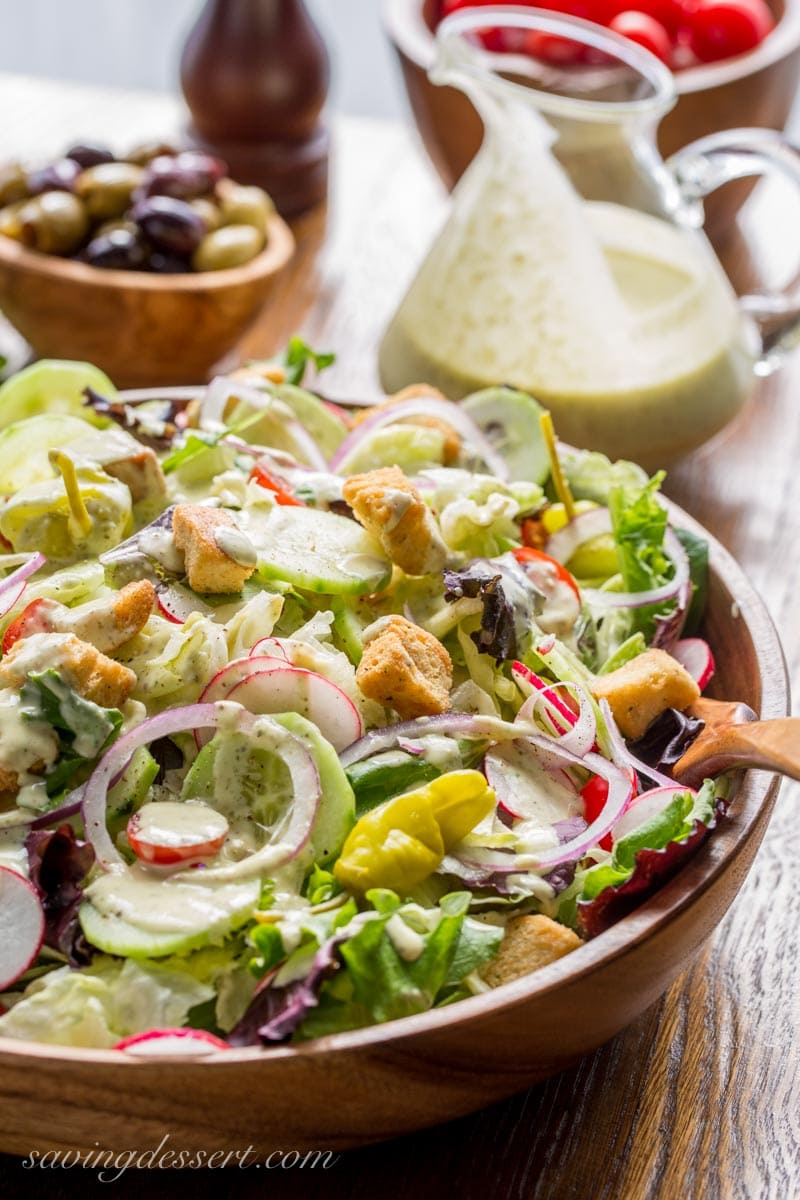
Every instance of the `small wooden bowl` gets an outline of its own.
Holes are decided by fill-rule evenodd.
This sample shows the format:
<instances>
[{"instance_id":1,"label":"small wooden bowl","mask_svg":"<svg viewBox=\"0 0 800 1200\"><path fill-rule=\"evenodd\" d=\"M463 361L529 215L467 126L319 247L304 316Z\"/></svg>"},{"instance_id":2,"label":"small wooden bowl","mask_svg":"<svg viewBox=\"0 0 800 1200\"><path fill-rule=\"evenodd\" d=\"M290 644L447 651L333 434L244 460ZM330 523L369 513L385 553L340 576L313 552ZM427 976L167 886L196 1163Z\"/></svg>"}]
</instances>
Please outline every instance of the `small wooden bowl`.
<instances>
[{"instance_id":1,"label":"small wooden bowl","mask_svg":"<svg viewBox=\"0 0 800 1200\"><path fill-rule=\"evenodd\" d=\"M0 309L40 357L87 360L101 367L119 387L196 383L209 377L215 365L232 351L262 308L294 250L294 237L285 222L276 215L269 222L267 247L248 264L227 270L179 275L162 275L134 271L106 270L29 250L11 239L0 235Z\"/></svg>"},{"instance_id":2,"label":"small wooden bowl","mask_svg":"<svg viewBox=\"0 0 800 1200\"><path fill-rule=\"evenodd\" d=\"M0 1150L21 1154L61 1147L93 1153L99 1149L156 1148L168 1134L171 1150L252 1148L261 1157L275 1150L336 1150L389 1137L455 1118L527 1087L566 1068L616 1034L654 1002L686 967L726 912L743 882L764 834L778 790L778 777L750 770L741 776L728 817L678 874L638 910L572 954L526 978L463 1002L381 1026L271 1050L249 1049L221 1052L204 1061L135 1061L121 1052L71 1049L0 1039ZM732 557L711 538L710 594L706 630L717 660L714 694L744 701L766 718L786 715L789 687L778 637L763 604ZM700 533L701 527L674 505L679 524Z\"/></svg>"},{"instance_id":3,"label":"small wooden bowl","mask_svg":"<svg viewBox=\"0 0 800 1200\"><path fill-rule=\"evenodd\" d=\"M695 139L720 130L753 125L782 131L790 112L800 78L800 0L768 0L778 22L775 29L756 50L733 59L682 71L675 74L678 103L660 124L658 142L665 158ZM384 22L398 55L416 124L431 160L448 188L453 188L479 148L483 134L481 119L465 95L454 88L434 86L426 75L435 58L434 26L438 0L384 0ZM712 234L726 230L754 185L745 179L729 185L706 200L707 228Z\"/></svg>"}]
</instances>

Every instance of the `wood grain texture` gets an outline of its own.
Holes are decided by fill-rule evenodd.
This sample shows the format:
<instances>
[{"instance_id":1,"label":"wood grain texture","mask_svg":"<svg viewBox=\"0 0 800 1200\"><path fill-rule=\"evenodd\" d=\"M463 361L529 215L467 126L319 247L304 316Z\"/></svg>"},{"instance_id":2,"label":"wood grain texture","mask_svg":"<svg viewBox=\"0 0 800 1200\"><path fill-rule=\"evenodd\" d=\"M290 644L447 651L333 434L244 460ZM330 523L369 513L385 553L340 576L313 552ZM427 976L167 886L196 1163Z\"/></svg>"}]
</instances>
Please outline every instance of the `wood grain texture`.
<instances>
[{"instance_id":1,"label":"wood grain texture","mask_svg":"<svg viewBox=\"0 0 800 1200\"><path fill-rule=\"evenodd\" d=\"M800 786L784 783L758 856L729 915L665 996L609 1043L568 1071L484 1112L390 1143L347 1153L328 1171L198 1173L179 1185L199 1194L370 1200L377 1196L414 1200L446 1196L539 1200L792 1200L800 1194L800 955L797 865L800 854ZM245 354L267 354L295 328L341 355L326 387L347 398L363 399L377 394L373 347L444 212L444 197L410 138L397 127L361 121L339 128L328 242L318 257L327 218L317 212L295 227L299 251L258 325L245 341ZM668 491L731 549L764 597L781 632L791 677L800 679L800 624L798 620L800 505L800 417L797 410L800 370L796 365L762 385L759 396L725 435L672 471ZM10 149L49 138L60 146L78 129L104 135L103 121L110 118L119 141L146 115L150 134L160 113L165 123L175 119L171 103L100 103L95 92L0 79L0 101L25 117L0 133ZM750 287L754 278L782 270L797 252L798 224L780 189L759 188L743 212L742 227L764 239L756 256L734 242L728 264L735 279ZM83 1194L86 1181L60 1175L41 1179L7 1159L0 1175L3 1197ZM176 1179L148 1174L146 1189L155 1196L174 1195ZM128 1177L113 1186L122 1195L140 1191L143 1182Z\"/></svg>"}]
</instances>

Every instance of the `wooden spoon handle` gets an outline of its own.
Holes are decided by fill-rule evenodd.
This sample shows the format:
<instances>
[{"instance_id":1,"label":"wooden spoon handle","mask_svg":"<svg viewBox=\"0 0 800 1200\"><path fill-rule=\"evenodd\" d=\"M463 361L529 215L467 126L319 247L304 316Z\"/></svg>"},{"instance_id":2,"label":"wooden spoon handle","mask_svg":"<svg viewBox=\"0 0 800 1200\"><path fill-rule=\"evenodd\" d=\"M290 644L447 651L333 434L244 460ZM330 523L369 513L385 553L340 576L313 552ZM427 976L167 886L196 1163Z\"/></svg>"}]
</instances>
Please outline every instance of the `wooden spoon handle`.
<instances>
[{"instance_id":1,"label":"wooden spoon handle","mask_svg":"<svg viewBox=\"0 0 800 1200\"><path fill-rule=\"evenodd\" d=\"M717 775L733 767L752 767L770 770L800 780L800 719L791 717L721 727L702 734L680 759L673 769L673 774L676 779L689 784Z\"/></svg>"}]
</instances>

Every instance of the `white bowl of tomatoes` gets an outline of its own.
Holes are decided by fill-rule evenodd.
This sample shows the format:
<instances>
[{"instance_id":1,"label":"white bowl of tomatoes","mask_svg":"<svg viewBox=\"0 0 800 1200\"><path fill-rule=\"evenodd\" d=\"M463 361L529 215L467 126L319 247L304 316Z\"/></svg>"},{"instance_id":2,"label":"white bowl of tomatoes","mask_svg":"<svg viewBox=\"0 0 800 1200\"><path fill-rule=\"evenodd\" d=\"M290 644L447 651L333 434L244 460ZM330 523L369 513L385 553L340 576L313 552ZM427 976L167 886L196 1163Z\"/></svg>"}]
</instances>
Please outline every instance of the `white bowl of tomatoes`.
<instances>
[{"instance_id":1,"label":"white bowl of tomatoes","mask_svg":"<svg viewBox=\"0 0 800 1200\"><path fill-rule=\"evenodd\" d=\"M748 126L784 129L800 80L800 0L505 0L512 5L556 11L605 24L651 50L673 69L678 102L659 127L659 146L665 158L694 139L724 129ZM435 57L435 30L442 18L459 7L485 7L490 0L384 0L385 23L400 60L413 113L427 151L446 185L452 188L474 156L482 139L482 124L468 98L453 89L434 86L426 74ZM707 226L712 233L728 229L752 184L741 180L709 198ZM569 62L570 46L560 38L550 48L555 60Z\"/></svg>"}]
</instances>

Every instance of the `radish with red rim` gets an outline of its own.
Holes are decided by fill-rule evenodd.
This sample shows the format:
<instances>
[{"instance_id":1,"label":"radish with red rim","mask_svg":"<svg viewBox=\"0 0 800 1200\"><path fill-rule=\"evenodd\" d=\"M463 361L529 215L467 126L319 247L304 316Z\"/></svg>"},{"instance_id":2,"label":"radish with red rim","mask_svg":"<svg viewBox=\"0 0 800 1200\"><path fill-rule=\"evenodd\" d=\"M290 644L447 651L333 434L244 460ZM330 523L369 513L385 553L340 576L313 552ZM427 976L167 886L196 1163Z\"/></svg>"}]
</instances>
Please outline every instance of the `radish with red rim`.
<instances>
[{"instance_id":1,"label":"radish with red rim","mask_svg":"<svg viewBox=\"0 0 800 1200\"><path fill-rule=\"evenodd\" d=\"M279 663L264 670L255 669L229 692L229 698L254 713L265 714L295 712L308 718L337 751L342 751L363 736L363 727L359 713L352 701L341 689L325 677L311 671ZM260 660L254 658L249 662L257 664Z\"/></svg>"},{"instance_id":2,"label":"radish with red rim","mask_svg":"<svg viewBox=\"0 0 800 1200\"><path fill-rule=\"evenodd\" d=\"M611 832L612 841L617 842L662 813L672 801L675 796L689 794L693 797L697 796L696 789L674 784L670 786L664 786L653 789L634 798L614 826Z\"/></svg>"},{"instance_id":3,"label":"radish with red rim","mask_svg":"<svg viewBox=\"0 0 800 1200\"><path fill-rule=\"evenodd\" d=\"M710 647L705 640L695 637L682 639L676 642L670 651L671 655L687 670L702 691L710 681L716 671L716 664Z\"/></svg>"},{"instance_id":4,"label":"radish with red rim","mask_svg":"<svg viewBox=\"0 0 800 1200\"><path fill-rule=\"evenodd\" d=\"M16 872L6 867L0 867L0 990L5 990L16 982L35 961L42 945L45 932L45 915L41 901L33 885Z\"/></svg>"},{"instance_id":5,"label":"radish with red rim","mask_svg":"<svg viewBox=\"0 0 800 1200\"><path fill-rule=\"evenodd\" d=\"M230 1049L229 1045L221 1039L204 1030L186 1027L158 1029L132 1035L123 1039L112 1048L141 1058L202 1057Z\"/></svg>"}]
</instances>

